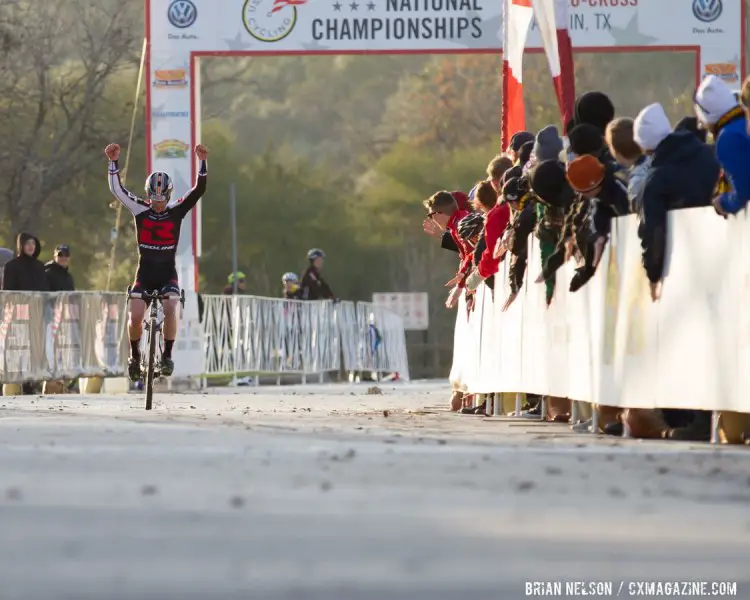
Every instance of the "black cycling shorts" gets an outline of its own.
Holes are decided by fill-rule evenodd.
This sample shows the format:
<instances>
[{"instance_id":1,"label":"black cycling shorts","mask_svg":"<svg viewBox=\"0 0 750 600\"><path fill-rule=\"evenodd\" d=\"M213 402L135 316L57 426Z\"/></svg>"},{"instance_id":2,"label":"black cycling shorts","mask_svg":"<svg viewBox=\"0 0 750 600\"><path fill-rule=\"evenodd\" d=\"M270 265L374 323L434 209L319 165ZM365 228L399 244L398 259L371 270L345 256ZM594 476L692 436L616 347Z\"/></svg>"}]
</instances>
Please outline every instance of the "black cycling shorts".
<instances>
[{"instance_id":1,"label":"black cycling shorts","mask_svg":"<svg viewBox=\"0 0 750 600\"><path fill-rule=\"evenodd\" d=\"M162 263L154 262L152 263L143 263L139 264L131 290L134 293L138 293L158 291L163 295L171 293L179 296L181 291L178 282L178 277L175 265L172 263Z\"/></svg>"}]
</instances>

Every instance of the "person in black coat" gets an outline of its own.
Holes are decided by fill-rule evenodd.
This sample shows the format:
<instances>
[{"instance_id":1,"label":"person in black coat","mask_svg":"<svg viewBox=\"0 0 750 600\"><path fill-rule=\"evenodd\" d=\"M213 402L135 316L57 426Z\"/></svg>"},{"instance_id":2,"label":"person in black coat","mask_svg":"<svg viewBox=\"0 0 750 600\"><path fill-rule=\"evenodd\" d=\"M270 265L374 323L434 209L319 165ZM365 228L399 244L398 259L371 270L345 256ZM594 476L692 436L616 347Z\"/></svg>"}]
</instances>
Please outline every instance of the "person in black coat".
<instances>
[{"instance_id":1,"label":"person in black coat","mask_svg":"<svg viewBox=\"0 0 750 600\"><path fill-rule=\"evenodd\" d=\"M38 239L29 233L20 233L17 237L17 256L5 265L3 281L3 290L10 291L48 291L49 287L44 265L38 258L41 252L41 245Z\"/></svg>"},{"instance_id":2,"label":"person in black coat","mask_svg":"<svg viewBox=\"0 0 750 600\"><path fill-rule=\"evenodd\" d=\"M59 245L55 248L54 255L54 260L50 261L45 264L45 271L49 287L49 291L55 292L64 291L74 291L75 287L74 280L69 271L70 250L67 245Z\"/></svg>"},{"instance_id":3,"label":"person in black coat","mask_svg":"<svg viewBox=\"0 0 750 600\"><path fill-rule=\"evenodd\" d=\"M721 167L713 149L701 141L693 132L686 130L673 131L662 105L652 104L641 111L634 123L634 139L646 153L652 155L652 162L642 192L642 206L638 231L642 248L642 262L651 286L652 300L656 301L660 295L667 240L667 212L671 210L710 206L720 175Z\"/></svg>"}]
</instances>

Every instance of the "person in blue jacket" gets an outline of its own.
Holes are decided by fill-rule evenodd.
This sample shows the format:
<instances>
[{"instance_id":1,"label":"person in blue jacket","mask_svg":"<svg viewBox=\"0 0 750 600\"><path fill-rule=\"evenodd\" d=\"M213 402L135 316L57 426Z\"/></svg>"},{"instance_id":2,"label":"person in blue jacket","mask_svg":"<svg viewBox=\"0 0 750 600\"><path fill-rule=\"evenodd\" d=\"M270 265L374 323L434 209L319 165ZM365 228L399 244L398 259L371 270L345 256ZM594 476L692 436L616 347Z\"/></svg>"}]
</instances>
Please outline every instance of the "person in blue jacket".
<instances>
[{"instance_id":1,"label":"person in blue jacket","mask_svg":"<svg viewBox=\"0 0 750 600\"><path fill-rule=\"evenodd\" d=\"M662 281L667 249L668 212L674 210L710 206L720 175L720 164L711 147L704 143L692 132L684 130L673 131L669 120L662 106L656 103L645 107L634 120L634 140L652 160L641 194L641 208L638 231L642 249L642 263L650 283L652 300L657 301L661 294Z\"/></svg>"},{"instance_id":2,"label":"person in blue jacket","mask_svg":"<svg viewBox=\"0 0 750 600\"><path fill-rule=\"evenodd\" d=\"M715 75L709 75L703 80L695 94L694 101L696 115L702 126L712 133L715 143L716 154L723 170L723 175L717 189L717 194L713 200L714 207L719 214L724 215L735 214L742 210L750 199L750 140L743 111L733 91L725 82Z\"/></svg>"}]
</instances>

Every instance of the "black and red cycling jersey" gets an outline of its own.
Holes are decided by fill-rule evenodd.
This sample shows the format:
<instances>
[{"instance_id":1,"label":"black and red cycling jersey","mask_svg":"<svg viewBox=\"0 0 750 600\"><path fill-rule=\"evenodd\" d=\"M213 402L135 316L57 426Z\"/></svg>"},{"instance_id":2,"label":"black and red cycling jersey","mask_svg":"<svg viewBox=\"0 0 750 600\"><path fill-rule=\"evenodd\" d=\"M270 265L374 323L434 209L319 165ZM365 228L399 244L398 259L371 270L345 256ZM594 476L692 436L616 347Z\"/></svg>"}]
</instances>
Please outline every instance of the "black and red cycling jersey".
<instances>
[{"instance_id":1,"label":"black and red cycling jersey","mask_svg":"<svg viewBox=\"0 0 750 600\"><path fill-rule=\"evenodd\" d=\"M148 203L124 187L120 179L118 161L109 161L109 186L112 193L134 216L137 235L139 258L139 265L158 263L160 267L166 265L174 266L182 221L189 212L194 207L205 192L207 181L207 161L200 161L196 184L186 195L179 199L170 201L164 211L160 213L153 211Z\"/></svg>"}]
</instances>

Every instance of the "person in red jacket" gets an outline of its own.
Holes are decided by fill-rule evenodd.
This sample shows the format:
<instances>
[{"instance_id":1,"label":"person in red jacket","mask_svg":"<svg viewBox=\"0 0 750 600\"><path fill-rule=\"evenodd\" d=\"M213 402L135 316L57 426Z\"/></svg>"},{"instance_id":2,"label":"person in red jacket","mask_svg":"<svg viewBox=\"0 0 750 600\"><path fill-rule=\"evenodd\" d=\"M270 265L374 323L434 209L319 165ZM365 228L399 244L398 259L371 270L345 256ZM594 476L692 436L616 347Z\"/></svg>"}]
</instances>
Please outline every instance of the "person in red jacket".
<instances>
[{"instance_id":1,"label":"person in red jacket","mask_svg":"<svg viewBox=\"0 0 750 600\"><path fill-rule=\"evenodd\" d=\"M459 221L470 213L466 210L460 210L456 199L449 191L439 191L423 202L428 212L428 218L436 224L443 231L449 233L458 250L462 265L467 257L471 257L472 248L459 235L457 229ZM456 286L451 292L448 299L448 303L452 306L456 305L461 290ZM457 276L446 285L448 286L457 284L462 277Z\"/></svg>"},{"instance_id":2,"label":"person in red jacket","mask_svg":"<svg viewBox=\"0 0 750 600\"><path fill-rule=\"evenodd\" d=\"M479 184L475 197L480 209L486 212L486 217L484 235L486 246L477 265L471 273L467 276L465 285L468 290L475 291L482 281L497 273L502 257L494 258L494 249L498 241L503 235L509 223L511 215L510 208L506 203L498 202L497 192L492 181L485 181Z\"/></svg>"}]
</instances>

